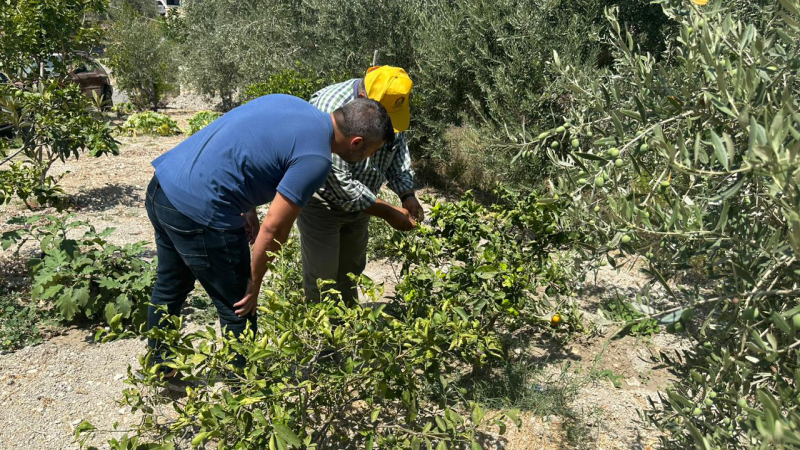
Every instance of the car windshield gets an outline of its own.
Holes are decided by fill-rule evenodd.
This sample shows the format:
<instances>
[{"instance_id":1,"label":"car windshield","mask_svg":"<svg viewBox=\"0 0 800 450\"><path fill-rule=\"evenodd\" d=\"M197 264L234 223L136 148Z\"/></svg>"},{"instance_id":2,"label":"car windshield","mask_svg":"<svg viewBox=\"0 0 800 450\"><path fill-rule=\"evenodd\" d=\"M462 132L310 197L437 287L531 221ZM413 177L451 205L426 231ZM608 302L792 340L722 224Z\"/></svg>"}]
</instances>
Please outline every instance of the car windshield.
<instances>
[{"instance_id":1,"label":"car windshield","mask_svg":"<svg viewBox=\"0 0 800 450\"><path fill-rule=\"evenodd\" d=\"M55 54L43 61L43 72L45 78L50 78L64 76L59 72L60 68L55 67L61 65L62 58L60 54ZM70 71L76 74L96 71L97 67L93 61L81 55L76 55L69 66L74 68ZM21 70L21 78L38 78L39 70L38 64L33 63ZM58 61L57 65L54 61Z\"/></svg>"}]
</instances>

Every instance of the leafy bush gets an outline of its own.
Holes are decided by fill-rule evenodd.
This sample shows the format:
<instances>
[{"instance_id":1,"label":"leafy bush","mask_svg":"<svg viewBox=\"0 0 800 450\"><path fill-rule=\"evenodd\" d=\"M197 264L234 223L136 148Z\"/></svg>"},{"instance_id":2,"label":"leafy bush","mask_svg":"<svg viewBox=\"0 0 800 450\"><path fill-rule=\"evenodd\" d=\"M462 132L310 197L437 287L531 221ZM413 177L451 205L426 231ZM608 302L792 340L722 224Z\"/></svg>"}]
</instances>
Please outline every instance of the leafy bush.
<instances>
[{"instance_id":1,"label":"leafy bush","mask_svg":"<svg viewBox=\"0 0 800 450\"><path fill-rule=\"evenodd\" d=\"M800 446L798 406L798 347L800 256L800 133L798 70L800 66L800 9L794 1L764 2L754 16L751 9L718 3L704 7L687 2L661 1L662 8L681 28L661 61L642 53L610 12L615 73L601 79L554 57L574 96L574 106L563 129L548 129L538 136L527 136L533 151L547 152L558 165L558 191L572 200L566 213L584 236L590 265L599 256L616 265L614 254L643 254L646 258L645 272L680 306L653 313L675 331L689 330L700 341L686 356L674 362L680 380L648 414L665 433L661 444L666 448L786 448ZM671 281L700 274L705 281L680 288Z\"/></svg>"},{"instance_id":2,"label":"leafy bush","mask_svg":"<svg viewBox=\"0 0 800 450\"><path fill-rule=\"evenodd\" d=\"M64 83L62 79L68 66L77 58L79 52L88 52L99 40L101 28L88 18L105 13L107 3L101 0L58 0L42 3L14 0L0 3L0 70L9 76L11 83L0 83L0 123L12 125L13 145L4 137L0 138L0 164L14 164L9 170L0 170L0 203L7 202L14 196L20 197L28 207L50 204L60 207L58 179L48 175L51 165L57 160L64 161L88 151L93 156L117 153L117 144L107 123L101 120L90 100L84 97L75 83ZM40 77L39 71L30 69L46 61L54 65L54 70L44 71L44 76ZM34 195L39 205L34 205L27 199ZM57 58L53 57L54 52L61 55Z\"/></svg>"},{"instance_id":3,"label":"leafy bush","mask_svg":"<svg viewBox=\"0 0 800 450\"><path fill-rule=\"evenodd\" d=\"M124 6L122 12L112 21L108 34L109 45L107 49L108 63L115 75L118 88L127 92L131 102L139 108L156 110L164 105L168 95L176 93L178 68L175 45L172 40L166 38L164 26L158 21L143 15L130 6Z\"/></svg>"},{"instance_id":4,"label":"leafy bush","mask_svg":"<svg viewBox=\"0 0 800 450\"><path fill-rule=\"evenodd\" d=\"M26 242L31 241L38 243L42 255L28 260L32 281L31 299L41 303L63 321L104 319L110 325L118 327L123 320L136 326L144 323L146 316L146 308L155 278L155 270L152 264L139 258L145 247L145 242L120 246L112 244L106 239L114 230L110 228L98 233L89 223L72 220L72 214L63 219L51 215L14 218L7 223L24 227L1 234L3 250L15 245L17 254ZM81 229L86 230L81 237L71 237Z\"/></svg>"},{"instance_id":5,"label":"leafy bush","mask_svg":"<svg viewBox=\"0 0 800 450\"><path fill-rule=\"evenodd\" d=\"M423 225L413 234L396 233L388 251L402 261L402 280L396 287L397 296L403 300L411 315L418 317L433 317L432 326L446 326L447 320L463 319L466 324L463 346L471 352L463 357L478 371L493 359L503 354L498 333L502 330L519 328L526 322L560 334L568 334L585 330L566 301L557 301L562 295L570 292L568 277L569 258L563 256L558 264L552 256L568 242L564 222L559 212L563 205L559 199L538 195L534 192L527 195L504 193L501 201L490 209L479 204L468 194L464 200L456 203L435 203L430 212L431 228ZM546 292L542 297L530 295L540 288ZM559 312L559 320L550 320Z\"/></svg>"},{"instance_id":6,"label":"leafy bush","mask_svg":"<svg viewBox=\"0 0 800 450\"><path fill-rule=\"evenodd\" d=\"M0 121L10 123L15 130L15 136L22 145L19 149L9 149L5 138L0 138L0 156L7 157L2 163L11 163L12 167L0 176L4 180L0 185L0 200L8 201L14 194L25 202L28 207L36 206L27 200L33 195L40 206L48 204L59 207L63 204L57 196L62 192L58 186L58 179L47 174L55 161L73 157L77 159L81 153L88 151L90 156L99 156L107 154L118 154L118 147L107 122L99 121L93 113L90 101L81 92L76 84L61 85L53 80L21 89L5 84L0 84ZM11 157L20 153L24 158L11 162Z\"/></svg>"},{"instance_id":7,"label":"leafy bush","mask_svg":"<svg viewBox=\"0 0 800 450\"><path fill-rule=\"evenodd\" d=\"M325 77L317 75L310 69L287 69L274 74L270 76L264 81L250 84L245 91L245 99L248 101L264 95L275 94L287 94L308 100L312 94L329 84L339 81L343 81L347 79L346 75L338 77L332 76Z\"/></svg>"},{"instance_id":8,"label":"leafy bush","mask_svg":"<svg viewBox=\"0 0 800 450\"><path fill-rule=\"evenodd\" d=\"M119 118L135 113L135 108L133 104L129 102L120 102L113 105L111 109L112 113L117 114L115 115Z\"/></svg>"},{"instance_id":9,"label":"leafy bush","mask_svg":"<svg viewBox=\"0 0 800 450\"><path fill-rule=\"evenodd\" d=\"M564 206L560 200L532 193L525 195L505 193L503 203L488 209L468 197L459 203L436 203L430 214L431 224L409 234L397 234L385 247L400 260L402 278L393 300L381 300L383 288L362 275L358 281L367 306L345 307L334 291L326 291L320 303L306 303L302 291L296 244L288 243L270 268L271 274L262 290L258 332L241 340L216 336L212 328L185 335L180 334L181 318L169 318L169 325L149 332L168 345L176 357L164 365L180 370L190 380L206 380L191 388L175 419L159 429L153 406L163 400L149 389L164 384L147 355L139 363L149 368L144 380L128 377L133 387L125 391L125 403L149 417L125 440L139 444L170 445L186 433L193 433L194 446L211 440L220 448L340 448L345 447L388 448L445 448L481 447L481 429L497 426L502 434L509 420L519 424L516 411L490 414L461 383L465 377L487 375L492 368L504 366L507 337L524 325L559 335L581 331L560 294L569 292L567 257L556 263L549 255L566 241L565 226L558 213ZM237 370L230 363L237 354L245 356L245 367ZM85 423L78 433L84 439L94 428ZM121 441L111 441L111 449L125 448ZM553 313L561 311L564 321L554 320ZM146 436L162 436L152 442ZM211 380L223 382L215 387Z\"/></svg>"},{"instance_id":10,"label":"leafy bush","mask_svg":"<svg viewBox=\"0 0 800 450\"><path fill-rule=\"evenodd\" d=\"M20 295L13 293L0 293L0 351L9 351L29 345L34 345L42 342L42 335L39 327L43 321L42 315L37 307L23 300Z\"/></svg>"},{"instance_id":11,"label":"leafy bush","mask_svg":"<svg viewBox=\"0 0 800 450\"><path fill-rule=\"evenodd\" d=\"M149 111L130 115L124 123L120 127L120 131L133 136L141 134L145 134L165 136L180 134L181 131L176 122L167 115Z\"/></svg>"},{"instance_id":12,"label":"leafy bush","mask_svg":"<svg viewBox=\"0 0 800 450\"><path fill-rule=\"evenodd\" d=\"M98 23L90 18L102 16L108 8L108 2L103 0L53 0L43 4L26 0L8 0L0 4L0 28L3 32L0 36L0 70L8 75L13 76L23 70L28 70L32 67L38 67L40 62L48 61L54 65L55 72L66 73L65 69L79 52L87 52L99 42L102 30ZM62 58L53 58L52 54L61 54ZM38 74L34 70L33 77L38 79Z\"/></svg>"},{"instance_id":13,"label":"leafy bush","mask_svg":"<svg viewBox=\"0 0 800 450\"><path fill-rule=\"evenodd\" d=\"M25 275L24 263L18 258L4 258L0 262L0 352L9 351L29 345L34 345L42 341L42 331L40 327L48 322L48 316L36 305L31 303L26 297L29 293L29 281Z\"/></svg>"},{"instance_id":14,"label":"leafy bush","mask_svg":"<svg viewBox=\"0 0 800 450\"><path fill-rule=\"evenodd\" d=\"M347 446L374 448L416 447L420 445L461 446L477 440L479 429L496 425L502 434L510 420L520 424L515 411L491 414L479 405L465 400L459 388L447 382L449 369L430 355L435 351L443 361L458 355L461 344L444 336L458 336L457 328L435 328L428 318L391 314L389 306L377 303L383 290L364 277L360 282L364 293L376 306L347 308L329 291L319 303L307 303L299 286L297 266L292 257L283 253L271 269L270 286L264 289L258 335L240 340L218 337L211 328L182 336L178 330L180 319L171 318L173 326L154 331L178 356L165 365L178 368L190 380L223 380L222 390L204 382L191 389L174 422L151 444L168 446L186 432L192 433L194 446L212 440L220 448L340 448ZM161 401L159 395L148 394L150 388L161 385L154 366L144 380L128 377L133 387L125 391L125 403L151 417L154 412L151 406ZM157 422L145 420L135 434L124 439L139 444L149 443L148 433ZM246 367L231 374L231 361L236 354L245 355ZM83 439L95 428L84 422L77 434ZM120 441L111 440L111 449L126 448ZM435 400L429 398L429 388L436 388ZM140 362L147 367L149 356ZM448 345L439 347L443 339Z\"/></svg>"},{"instance_id":15,"label":"leafy bush","mask_svg":"<svg viewBox=\"0 0 800 450\"><path fill-rule=\"evenodd\" d=\"M221 116L221 114L216 112L210 111L200 111L193 116L188 122L189 126L188 134L190 135L194 134Z\"/></svg>"}]
</instances>

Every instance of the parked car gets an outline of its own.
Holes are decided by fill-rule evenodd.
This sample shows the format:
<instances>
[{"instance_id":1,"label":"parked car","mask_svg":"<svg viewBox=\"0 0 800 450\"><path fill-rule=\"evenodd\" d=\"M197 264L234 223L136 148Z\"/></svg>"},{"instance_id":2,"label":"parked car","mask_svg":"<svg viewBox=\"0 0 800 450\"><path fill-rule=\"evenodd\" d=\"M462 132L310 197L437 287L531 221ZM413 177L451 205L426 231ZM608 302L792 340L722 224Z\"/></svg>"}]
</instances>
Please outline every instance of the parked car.
<instances>
[{"instance_id":1,"label":"parked car","mask_svg":"<svg viewBox=\"0 0 800 450\"><path fill-rule=\"evenodd\" d=\"M110 79L104 68L95 60L91 57L85 54L79 54L69 70L67 76L73 82L79 84L81 91L90 98L93 98L95 94L103 99L103 108L110 108L114 105L112 100L113 90ZM43 71L50 77L59 76L54 73L57 69L53 61L62 59L61 54L54 54L50 60L45 61ZM33 65L23 71L22 78L31 79L37 79L40 70L38 66Z\"/></svg>"},{"instance_id":2,"label":"parked car","mask_svg":"<svg viewBox=\"0 0 800 450\"><path fill-rule=\"evenodd\" d=\"M159 15L165 16L169 10L180 7L180 0L156 0L156 8Z\"/></svg>"}]
</instances>

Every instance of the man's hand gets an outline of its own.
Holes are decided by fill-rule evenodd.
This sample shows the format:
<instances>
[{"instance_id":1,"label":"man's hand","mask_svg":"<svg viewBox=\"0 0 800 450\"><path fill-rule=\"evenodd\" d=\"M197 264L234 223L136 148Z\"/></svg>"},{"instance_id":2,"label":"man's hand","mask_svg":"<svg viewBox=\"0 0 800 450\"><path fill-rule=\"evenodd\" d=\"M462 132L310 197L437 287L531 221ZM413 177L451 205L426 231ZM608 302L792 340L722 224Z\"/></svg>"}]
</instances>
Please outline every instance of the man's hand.
<instances>
[{"instance_id":1,"label":"man's hand","mask_svg":"<svg viewBox=\"0 0 800 450\"><path fill-rule=\"evenodd\" d=\"M258 297L260 289L260 284L254 284L251 278L248 281L246 293L243 299L233 305L235 309L235 313L240 317L245 317L251 314L257 309Z\"/></svg>"},{"instance_id":2,"label":"man's hand","mask_svg":"<svg viewBox=\"0 0 800 450\"><path fill-rule=\"evenodd\" d=\"M260 226L257 213L254 207L252 210L246 213L242 214L245 219L244 227L247 235L248 240L251 245L254 244L259 232Z\"/></svg>"},{"instance_id":3,"label":"man's hand","mask_svg":"<svg viewBox=\"0 0 800 450\"><path fill-rule=\"evenodd\" d=\"M407 209L396 207L378 198L371 206L364 210L365 213L382 219L395 229L399 231L409 231L414 228L416 224L412 216Z\"/></svg>"},{"instance_id":4,"label":"man's hand","mask_svg":"<svg viewBox=\"0 0 800 450\"><path fill-rule=\"evenodd\" d=\"M403 208L407 210L414 219L419 222L424 220L424 211L422 207L417 198L413 194L405 199L402 203Z\"/></svg>"},{"instance_id":5,"label":"man's hand","mask_svg":"<svg viewBox=\"0 0 800 450\"><path fill-rule=\"evenodd\" d=\"M294 222L299 214L301 208L278 191L257 233L257 238L253 246L251 265L251 277L248 283L245 297L234 305L236 314L241 317L245 317L256 310L259 291L269 263L273 258L272 254L279 252L282 246L287 240Z\"/></svg>"},{"instance_id":6,"label":"man's hand","mask_svg":"<svg viewBox=\"0 0 800 450\"><path fill-rule=\"evenodd\" d=\"M409 231L416 227L416 223L408 210L404 208L392 208L395 210L385 218L385 219L390 226L399 231Z\"/></svg>"}]
</instances>

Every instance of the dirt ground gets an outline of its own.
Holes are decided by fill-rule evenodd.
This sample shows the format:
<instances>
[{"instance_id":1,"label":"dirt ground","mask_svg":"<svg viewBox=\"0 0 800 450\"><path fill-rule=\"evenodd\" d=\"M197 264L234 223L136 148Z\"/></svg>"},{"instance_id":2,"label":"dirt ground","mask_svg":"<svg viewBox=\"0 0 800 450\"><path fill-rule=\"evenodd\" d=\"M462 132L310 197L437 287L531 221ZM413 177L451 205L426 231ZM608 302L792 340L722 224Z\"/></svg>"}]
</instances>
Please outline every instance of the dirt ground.
<instances>
[{"instance_id":1,"label":"dirt ground","mask_svg":"<svg viewBox=\"0 0 800 450\"><path fill-rule=\"evenodd\" d=\"M567 347L536 341L522 350L541 363L543 375L553 380L581 379L580 388L570 406L582 419L579 440L568 439L569 428L562 417L523 414L523 428L513 429L496 442L496 448L516 450L585 448L594 449L650 449L657 440L657 432L643 423L639 415L670 381L668 369L659 357L659 352L672 352L688 347L688 342L662 332L651 338L612 337L613 326L573 340ZM38 345L0 355L0 449L77 449L71 438L75 426L85 419L108 431L118 421L118 429L125 430L139 419L118 404L128 367L138 368L138 358L144 348L144 342L134 338L99 345L92 342L93 330L71 329ZM173 137L120 137L120 156L96 158L87 157L54 166L55 173L67 172L61 183L64 190L75 197L77 218L88 221L99 229L115 227L111 240L119 244L152 240L152 231L143 206L145 188L153 173L151 161L186 138L181 135ZM598 305L615 292L631 297L646 280L633 269L619 271L604 269L585 286L586 295L576 299L588 327L599 319ZM395 269L389 261L377 260L369 263L365 274L386 284L386 295L392 294L396 280ZM18 203L0 206L0 232L6 229L5 219L28 212ZM193 109L169 109L165 111L183 127L198 107L192 103Z\"/></svg>"}]
</instances>

